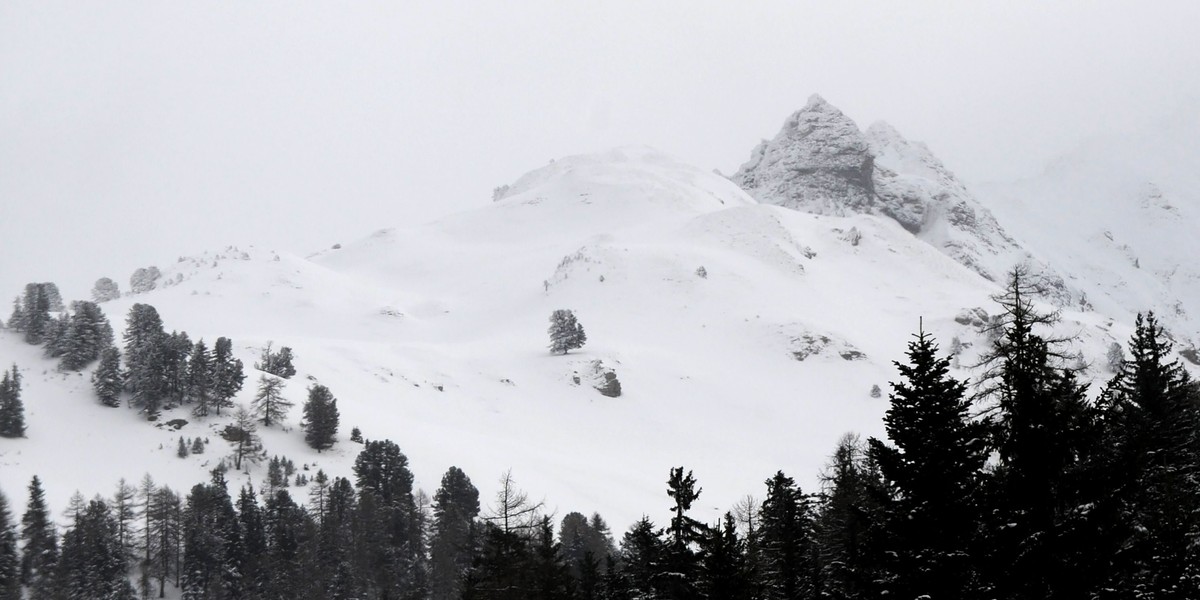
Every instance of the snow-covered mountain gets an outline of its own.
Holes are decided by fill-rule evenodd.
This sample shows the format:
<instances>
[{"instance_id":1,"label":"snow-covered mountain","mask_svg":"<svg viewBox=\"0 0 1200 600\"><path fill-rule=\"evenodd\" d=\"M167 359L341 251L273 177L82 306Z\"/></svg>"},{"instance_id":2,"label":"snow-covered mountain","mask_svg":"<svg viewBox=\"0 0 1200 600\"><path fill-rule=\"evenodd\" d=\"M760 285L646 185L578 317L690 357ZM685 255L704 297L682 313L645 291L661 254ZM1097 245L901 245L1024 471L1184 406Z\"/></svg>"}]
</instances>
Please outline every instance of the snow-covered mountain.
<instances>
[{"instance_id":1,"label":"snow-covered mountain","mask_svg":"<svg viewBox=\"0 0 1200 600\"><path fill-rule=\"evenodd\" d=\"M980 185L980 194L1015 236L1065 274L1069 285L1085 294L1086 304L1123 321L1138 311L1153 309L1181 345L1194 348L1200 340L1200 267L1194 257L1200 256L1200 130L1200 108L1195 107L1166 117L1157 128L1090 141L1052 163L1039 175L1028 180Z\"/></svg>"},{"instance_id":2,"label":"snow-covered mountain","mask_svg":"<svg viewBox=\"0 0 1200 600\"><path fill-rule=\"evenodd\" d=\"M1020 248L990 213L923 143L909 141L886 122L877 122L863 132L850 118L816 94L803 107L788 118L775 138L760 143L732 179L760 202L823 215L872 214L887 216L915 235L986 278L996 281L1013 265L1022 261L1054 279L1052 271Z\"/></svg>"},{"instance_id":3,"label":"snow-covered mountain","mask_svg":"<svg viewBox=\"0 0 1200 600\"><path fill-rule=\"evenodd\" d=\"M319 454L303 444L297 405L284 425L264 432L267 451L334 474L348 475L359 446L346 440L354 425L369 439L391 438L408 454L420 487L432 493L448 466L460 466L489 498L504 470L558 513L599 511L620 531L643 514L665 518L664 482L670 466L692 467L703 490L698 517L711 521L781 468L812 489L827 455L844 432L880 435L887 397L873 397L872 386L885 386L919 321L967 366L988 341L983 331L1003 270L1026 253L929 151L880 124L863 133L833 107L815 98L731 180L641 147L560 159L514 181L495 203L422 226L388 230L302 258L249 247L187 257L165 267L157 289L103 304L118 332L132 303L157 306L166 326L209 341L228 335L248 368L268 341L294 348L298 372L284 393L299 404L310 381L326 384L339 399L342 427L335 449ZM119 476L135 481L144 473L180 489L199 481L226 451L218 435L224 418L195 419L181 408L150 424L129 409L106 409L94 401L87 374L63 373L12 332L0 331L0 364L15 361L25 372L28 439L0 439L0 489L16 496L34 473L42 474L54 507L63 507L72 491L108 493ZM1128 338L1128 314L1068 308L1064 322L1095 377L1108 377L1102 358L1110 343ZM572 308L587 331L589 344L563 357L547 353L548 316L557 308ZM180 460L174 453L179 436L209 438L208 452ZM615 375L623 394L610 398L597 389ZM249 403L257 376L252 370L238 401ZM230 479L263 482L264 466ZM178 431L164 425L175 418L188 421Z\"/></svg>"}]
</instances>

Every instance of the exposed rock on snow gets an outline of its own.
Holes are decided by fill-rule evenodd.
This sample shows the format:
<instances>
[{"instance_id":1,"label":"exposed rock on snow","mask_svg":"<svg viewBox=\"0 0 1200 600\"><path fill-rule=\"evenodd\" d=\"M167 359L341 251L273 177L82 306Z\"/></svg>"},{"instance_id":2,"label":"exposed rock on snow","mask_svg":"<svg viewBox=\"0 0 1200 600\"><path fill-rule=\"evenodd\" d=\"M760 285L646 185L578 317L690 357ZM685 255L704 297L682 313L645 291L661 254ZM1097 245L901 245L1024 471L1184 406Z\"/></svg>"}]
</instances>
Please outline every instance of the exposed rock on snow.
<instances>
[{"instance_id":1,"label":"exposed rock on snow","mask_svg":"<svg viewBox=\"0 0 1200 600\"><path fill-rule=\"evenodd\" d=\"M905 229L989 280L998 281L1015 262L1032 260L1005 232L991 213L976 200L963 184L940 162L924 144L911 142L886 123L875 123L865 133L847 116L818 96L813 96L805 107L789 117L776 137L757 146L749 159L731 179L760 202L823 215L873 214L889 217ZM849 237L852 245L857 245L858 237Z\"/></svg>"}]
</instances>

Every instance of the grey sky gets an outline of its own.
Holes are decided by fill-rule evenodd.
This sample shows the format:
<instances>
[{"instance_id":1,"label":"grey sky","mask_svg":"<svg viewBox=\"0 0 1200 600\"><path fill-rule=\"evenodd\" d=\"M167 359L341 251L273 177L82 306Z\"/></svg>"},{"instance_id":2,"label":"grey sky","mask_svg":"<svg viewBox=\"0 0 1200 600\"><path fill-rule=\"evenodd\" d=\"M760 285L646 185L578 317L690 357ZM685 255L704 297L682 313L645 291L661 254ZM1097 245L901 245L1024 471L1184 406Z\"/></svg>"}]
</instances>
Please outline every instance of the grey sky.
<instances>
[{"instance_id":1,"label":"grey sky","mask_svg":"<svg viewBox=\"0 0 1200 600\"><path fill-rule=\"evenodd\" d=\"M1145 126L1200 99L1200 2L1007 2L455 2L56 2L8 0L0 4L0 297L15 295L25 280L56 280L69 297L82 297L98 275L112 276L125 286L132 268L227 245L252 243L298 253L354 239L380 227L415 222L490 202L491 189L559 156L627 144L649 144L699 166L733 172L760 138L772 136L786 117L816 91L860 123L886 119L908 137L924 141L967 181L1018 177L1090 136Z\"/></svg>"}]
</instances>

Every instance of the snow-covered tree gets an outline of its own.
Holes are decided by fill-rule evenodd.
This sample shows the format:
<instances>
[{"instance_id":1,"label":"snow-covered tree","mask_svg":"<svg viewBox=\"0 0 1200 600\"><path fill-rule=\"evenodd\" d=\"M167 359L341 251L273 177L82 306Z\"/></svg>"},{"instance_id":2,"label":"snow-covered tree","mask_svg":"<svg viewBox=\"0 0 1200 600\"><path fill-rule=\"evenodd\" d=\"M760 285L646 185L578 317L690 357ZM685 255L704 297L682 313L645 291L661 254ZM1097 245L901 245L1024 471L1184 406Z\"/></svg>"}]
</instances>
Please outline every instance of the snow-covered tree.
<instances>
[{"instance_id":1,"label":"snow-covered tree","mask_svg":"<svg viewBox=\"0 0 1200 600\"><path fill-rule=\"evenodd\" d=\"M130 286L131 292L135 294L148 292L155 288L157 280L161 278L161 273L159 269L154 266L143 268L139 268L131 275L130 282Z\"/></svg>"},{"instance_id":2,"label":"snow-covered tree","mask_svg":"<svg viewBox=\"0 0 1200 600\"><path fill-rule=\"evenodd\" d=\"M7 437L12 438L25 436L25 429L24 410L21 398L21 376L15 363L10 371L6 371L0 379L0 437Z\"/></svg>"},{"instance_id":3,"label":"snow-covered tree","mask_svg":"<svg viewBox=\"0 0 1200 600\"><path fill-rule=\"evenodd\" d=\"M96 303L88 301L74 302L74 313L70 318L58 344L62 357L60 368L69 371L78 371L97 359L104 349L112 345L113 339L113 330L107 318Z\"/></svg>"},{"instance_id":4,"label":"snow-covered tree","mask_svg":"<svg viewBox=\"0 0 1200 600\"><path fill-rule=\"evenodd\" d=\"M301 425L305 432L306 443L311 447L320 451L330 448L334 444L339 422L339 412L337 408L337 400L326 386L319 384L314 384L309 389L308 398L303 407L303 418Z\"/></svg>"},{"instance_id":5,"label":"snow-covered tree","mask_svg":"<svg viewBox=\"0 0 1200 600\"><path fill-rule=\"evenodd\" d=\"M273 342L268 342L265 348L263 348L260 361L255 363L254 368L261 371L286 379L295 375L296 371L293 365L293 352L291 348L286 346L281 347L277 352L273 350Z\"/></svg>"},{"instance_id":6,"label":"snow-covered tree","mask_svg":"<svg viewBox=\"0 0 1200 600\"><path fill-rule=\"evenodd\" d=\"M123 386L123 381L120 368L120 355L118 349L110 347L105 349L100 355L100 362L92 376L93 387L100 401L104 406L115 407L119 406L119 399Z\"/></svg>"},{"instance_id":7,"label":"snow-covered tree","mask_svg":"<svg viewBox=\"0 0 1200 600\"><path fill-rule=\"evenodd\" d=\"M100 303L118 299L120 298L120 292L118 284L108 277L102 277L96 281L92 290L92 297L95 302Z\"/></svg>"},{"instance_id":8,"label":"snow-covered tree","mask_svg":"<svg viewBox=\"0 0 1200 600\"><path fill-rule=\"evenodd\" d=\"M567 309L559 309L554 311L550 317L550 325L548 332L551 342L549 348L552 354L565 354L570 350L582 347L587 341L583 326L578 322L573 312Z\"/></svg>"},{"instance_id":9,"label":"snow-covered tree","mask_svg":"<svg viewBox=\"0 0 1200 600\"><path fill-rule=\"evenodd\" d=\"M219 337L214 346L212 365L213 393L213 400L217 414L221 415L221 409L232 407L233 403L232 398L242 389L245 376L241 360L234 357L232 353L232 343L229 338Z\"/></svg>"}]
</instances>

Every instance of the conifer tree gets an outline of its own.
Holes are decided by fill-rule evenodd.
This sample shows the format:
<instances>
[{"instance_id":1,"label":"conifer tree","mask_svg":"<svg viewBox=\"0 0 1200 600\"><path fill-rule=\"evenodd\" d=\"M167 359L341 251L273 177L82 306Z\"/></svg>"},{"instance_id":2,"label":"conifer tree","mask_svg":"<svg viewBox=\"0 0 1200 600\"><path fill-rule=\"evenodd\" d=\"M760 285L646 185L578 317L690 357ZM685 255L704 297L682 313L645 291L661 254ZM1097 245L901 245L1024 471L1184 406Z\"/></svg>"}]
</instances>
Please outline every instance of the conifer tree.
<instances>
[{"instance_id":1,"label":"conifer tree","mask_svg":"<svg viewBox=\"0 0 1200 600\"><path fill-rule=\"evenodd\" d=\"M624 534L619 551L621 568L619 576L614 578L610 585L610 590L615 597L626 597L652 599L664 597L661 591L663 574L666 568L667 545L662 538L662 533L647 517L643 517Z\"/></svg>"},{"instance_id":2,"label":"conifer tree","mask_svg":"<svg viewBox=\"0 0 1200 600\"><path fill-rule=\"evenodd\" d=\"M565 354L571 350L582 347L586 342L586 335L583 328L571 310L561 309L554 311L550 317L550 326L548 331L551 341L549 348L552 354Z\"/></svg>"},{"instance_id":3,"label":"conifer tree","mask_svg":"<svg viewBox=\"0 0 1200 600\"><path fill-rule=\"evenodd\" d=\"M182 537L182 504L179 496L168 487L164 486L156 489L151 496L147 511L147 534L148 575L158 581L158 594L160 598L164 596L167 582L172 581L178 586L180 576Z\"/></svg>"},{"instance_id":4,"label":"conifer tree","mask_svg":"<svg viewBox=\"0 0 1200 600\"><path fill-rule=\"evenodd\" d=\"M50 312L50 304L46 288L41 284L31 283L26 285L20 320L20 324L25 336L25 341L30 344L41 344L45 342L45 336L51 321Z\"/></svg>"},{"instance_id":5,"label":"conifer tree","mask_svg":"<svg viewBox=\"0 0 1200 600\"><path fill-rule=\"evenodd\" d=\"M949 376L950 358L937 356L937 346L929 335L922 330L908 346L908 364L895 363L903 380L892 384L891 405L884 420L891 447L876 439L870 439L870 453L885 480L895 489L895 500L888 505L887 517L900 563L895 566L896 579L892 583L892 591L906 597L963 598L973 584L969 556L969 548L979 516L974 495L987 456L985 427L970 419L970 401L966 396L966 385Z\"/></svg>"},{"instance_id":6,"label":"conifer tree","mask_svg":"<svg viewBox=\"0 0 1200 600\"><path fill-rule=\"evenodd\" d=\"M164 332L161 319L153 306L142 304L134 304L129 311L126 330L124 335L126 371L125 384L131 395L131 403L137 407L151 420L156 419L163 406L164 399L168 393L166 350L168 335Z\"/></svg>"},{"instance_id":7,"label":"conifer tree","mask_svg":"<svg viewBox=\"0 0 1200 600\"><path fill-rule=\"evenodd\" d=\"M320 451L332 447L336 440L335 436L339 425L339 412L337 406L337 401L326 386L319 384L313 384L308 391L308 398L303 407L303 418L300 425L305 431L305 439L309 446Z\"/></svg>"},{"instance_id":8,"label":"conifer tree","mask_svg":"<svg viewBox=\"0 0 1200 600\"><path fill-rule=\"evenodd\" d=\"M275 377L264 375L260 376L258 391L252 405L255 414L265 427L269 427L274 423L280 422L286 417L287 411L293 403L285 399L282 394L283 386L283 380Z\"/></svg>"},{"instance_id":9,"label":"conifer tree","mask_svg":"<svg viewBox=\"0 0 1200 600\"><path fill-rule=\"evenodd\" d=\"M192 353L192 344L187 333L173 331L166 339L162 349L163 371L166 399L165 408L173 408L181 405L188 401L189 385L189 359Z\"/></svg>"},{"instance_id":10,"label":"conifer tree","mask_svg":"<svg viewBox=\"0 0 1200 600\"><path fill-rule=\"evenodd\" d=\"M214 346L212 365L213 389L213 398L217 414L220 415L223 408L231 408L233 404L233 398L242 388L245 377L241 360L234 357L232 353L232 343L229 338L219 337Z\"/></svg>"},{"instance_id":11,"label":"conifer tree","mask_svg":"<svg viewBox=\"0 0 1200 600\"><path fill-rule=\"evenodd\" d=\"M21 600L21 563L17 540L17 533L7 499L0 491L0 600Z\"/></svg>"},{"instance_id":12,"label":"conifer tree","mask_svg":"<svg viewBox=\"0 0 1200 600\"><path fill-rule=\"evenodd\" d=\"M97 303L101 303L119 299L121 294L117 283L110 278L106 277L102 277L96 281L92 290L92 299Z\"/></svg>"},{"instance_id":13,"label":"conifer tree","mask_svg":"<svg viewBox=\"0 0 1200 600\"><path fill-rule=\"evenodd\" d=\"M791 478L778 471L772 478L767 480L767 493L762 505L760 530L762 565L761 580L769 599L789 600L812 597L814 590L813 516L809 501Z\"/></svg>"},{"instance_id":14,"label":"conifer tree","mask_svg":"<svg viewBox=\"0 0 1200 600\"><path fill-rule=\"evenodd\" d=\"M243 577L243 590L247 597L260 598L265 596L270 578L265 561L267 546L265 526L261 508L258 503L257 495L252 487L248 485L241 489L237 502L238 518L243 542L241 548L244 558L241 570Z\"/></svg>"},{"instance_id":15,"label":"conifer tree","mask_svg":"<svg viewBox=\"0 0 1200 600\"><path fill-rule=\"evenodd\" d=\"M133 600L136 596L126 574L123 552L116 535L116 524L107 505L100 499L95 499L86 505L80 512L72 526L63 537L61 557L58 566L59 579L58 586L68 598L99 598L115 600Z\"/></svg>"},{"instance_id":16,"label":"conifer tree","mask_svg":"<svg viewBox=\"0 0 1200 600\"><path fill-rule=\"evenodd\" d=\"M137 490L122 478L118 482L117 487L109 503L112 509L118 543L123 551L124 563L127 568L133 561L136 556L136 522L139 512L136 503Z\"/></svg>"},{"instance_id":17,"label":"conifer tree","mask_svg":"<svg viewBox=\"0 0 1200 600\"><path fill-rule=\"evenodd\" d=\"M235 598L241 594L243 587L242 565L244 561L244 553L241 526L226 489L224 479L218 470L214 475L212 483L194 486L188 496L183 516L182 532L184 555L181 573L181 584L184 599Z\"/></svg>"},{"instance_id":18,"label":"conifer tree","mask_svg":"<svg viewBox=\"0 0 1200 600\"><path fill-rule=\"evenodd\" d=\"M461 469L451 466L443 476L440 486L434 496L433 515L433 533L430 546L430 584L432 600L454 600L460 597L466 573L470 567L476 548L476 520L480 511L479 493L469 478Z\"/></svg>"},{"instance_id":19,"label":"conifer tree","mask_svg":"<svg viewBox=\"0 0 1200 600\"><path fill-rule=\"evenodd\" d=\"M241 470L243 461L257 462L259 456L262 451L262 445L257 432L257 428L253 417L250 412L246 410L244 406L239 406L234 416L234 422L224 428L222 435L232 447L232 456L235 469Z\"/></svg>"},{"instance_id":20,"label":"conifer tree","mask_svg":"<svg viewBox=\"0 0 1200 600\"><path fill-rule=\"evenodd\" d=\"M1035 280L1021 267L1010 272L1005 292L994 298L1004 310L997 324L999 335L981 361L980 397L995 406L990 438L999 461L984 490L990 499L988 526L992 531L987 541L990 559L979 563L991 573L986 576L1000 597L1057 597L1076 588L1065 575L1079 562L1069 556L1064 536L1099 498L1080 496L1080 484L1089 478L1082 474L1096 439L1094 410L1086 401L1085 388L1076 381L1073 371L1063 366L1070 357L1061 348L1065 341L1046 336L1058 314L1039 312L1032 301L1038 290Z\"/></svg>"},{"instance_id":21,"label":"conifer tree","mask_svg":"<svg viewBox=\"0 0 1200 600\"><path fill-rule=\"evenodd\" d=\"M16 438L24 436L26 431L23 403L21 399L21 375L15 363L9 371L5 371L0 379L0 437Z\"/></svg>"},{"instance_id":22,"label":"conifer tree","mask_svg":"<svg viewBox=\"0 0 1200 600\"><path fill-rule=\"evenodd\" d=\"M55 580L55 570L58 560L58 536L53 522L50 517L39 478L35 475L28 486L29 496L26 511L22 517L20 536L22 547L20 575L22 584L28 586L34 598L50 598L53 593Z\"/></svg>"},{"instance_id":23,"label":"conifer tree","mask_svg":"<svg viewBox=\"0 0 1200 600\"><path fill-rule=\"evenodd\" d=\"M365 563L370 566L372 580L363 583L380 593L405 595L426 593L428 584L428 575L423 548L424 523L413 496L413 475L408 466L408 459L394 442L384 440L367 442L355 461L353 469L360 494L360 505L370 502L375 514L367 516L374 522L373 526L384 534L373 547L365 548Z\"/></svg>"},{"instance_id":24,"label":"conifer tree","mask_svg":"<svg viewBox=\"0 0 1200 600\"><path fill-rule=\"evenodd\" d=\"M74 311L67 324L59 344L62 358L60 364L60 368L67 371L78 371L99 358L102 351L111 346L113 342L113 330L103 312L96 303L86 301L74 302Z\"/></svg>"},{"instance_id":25,"label":"conifer tree","mask_svg":"<svg viewBox=\"0 0 1200 600\"><path fill-rule=\"evenodd\" d=\"M1136 317L1134 334L1129 343L1130 357L1119 365L1118 373L1104 390L1101 401L1109 434L1106 441L1113 457L1108 470L1120 475L1112 480L1111 494L1120 501L1120 554L1107 586L1130 596L1200 597L1200 554L1193 541L1200 536L1200 409L1200 393L1183 366L1172 355L1172 344L1152 312Z\"/></svg>"},{"instance_id":26,"label":"conifer tree","mask_svg":"<svg viewBox=\"0 0 1200 600\"><path fill-rule=\"evenodd\" d=\"M288 379L295 375L296 371L293 365L293 352L291 348L286 346L281 347L278 352L274 351L272 342L268 342L266 346L263 348L259 362L255 363L254 367L259 370L276 376L281 378Z\"/></svg>"},{"instance_id":27,"label":"conifer tree","mask_svg":"<svg viewBox=\"0 0 1200 600\"><path fill-rule=\"evenodd\" d=\"M187 368L186 385L187 392L186 396L190 402L194 403L193 414L198 417L206 417L214 409L214 373L212 357L202 338L193 345Z\"/></svg>"},{"instance_id":28,"label":"conifer tree","mask_svg":"<svg viewBox=\"0 0 1200 600\"><path fill-rule=\"evenodd\" d=\"M27 318L23 306L22 298L19 296L13 299L13 308L7 323L7 328L17 332L24 332L27 328Z\"/></svg>"},{"instance_id":29,"label":"conifer tree","mask_svg":"<svg viewBox=\"0 0 1200 600\"><path fill-rule=\"evenodd\" d=\"M750 586L749 575L747 570L744 540L740 539L733 514L727 512L720 524L706 530L705 537L700 546L700 569L699 586L702 597L732 600L748 599Z\"/></svg>"},{"instance_id":30,"label":"conifer tree","mask_svg":"<svg viewBox=\"0 0 1200 600\"><path fill-rule=\"evenodd\" d=\"M823 597L842 599L869 599L881 597L896 588L895 573L888 573L889 557L908 559L908 547L887 547L889 533L885 510L891 497L865 446L856 435L847 434L839 442L822 478L822 500L815 524L814 538L816 553L813 558L819 594ZM916 575L901 570L899 574L910 578Z\"/></svg>"},{"instance_id":31,"label":"conifer tree","mask_svg":"<svg viewBox=\"0 0 1200 600\"><path fill-rule=\"evenodd\" d=\"M685 474L682 466L671 469L668 481L668 496L674 499L675 504L672 508L673 515L668 530L668 543L666 555L666 571L662 574L661 585L667 597L672 599L695 598L699 596L696 584L699 568L695 547L704 540L707 533L704 525L687 514L695 500L699 498L701 490L696 488L695 480L690 470Z\"/></svg>"},{"instance_id":32,"label":"conifer tree","mask_svg":"<svg viewBox=\"0 0 1200 600\"><path fill-rule=\"evenodd\" d=\"M118 407L120 403L120 395L124 386L120 365L120 352L115 348L110 347L101 352L99 363L92 376L93 387L101 404L110 407Z\"/></svg>"}]
</instances>

